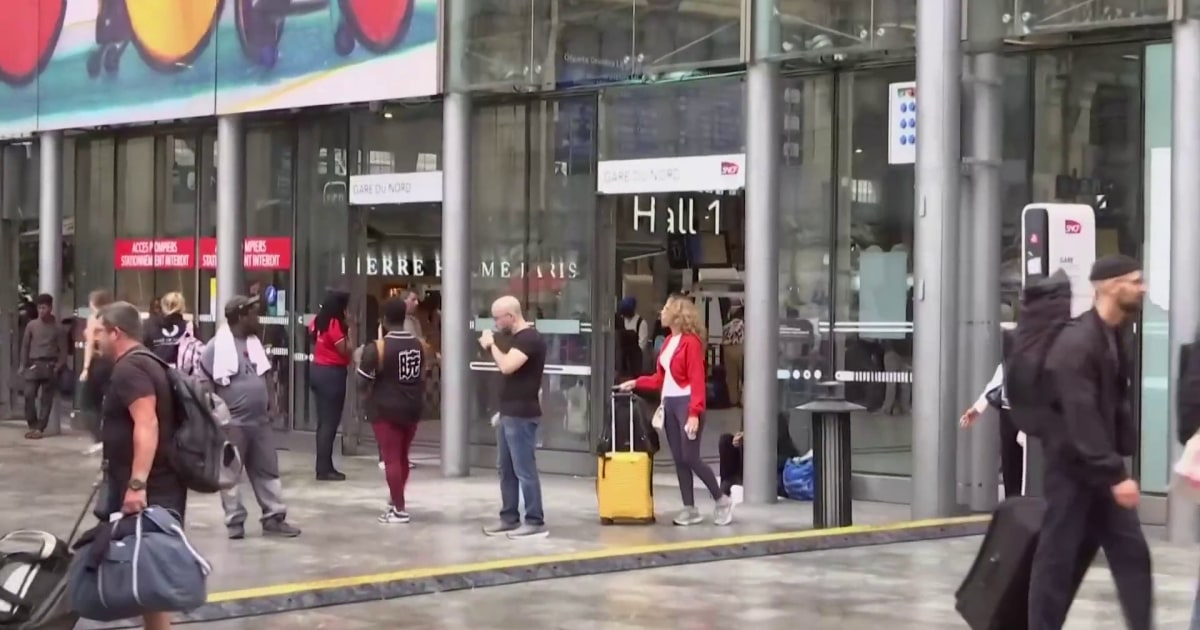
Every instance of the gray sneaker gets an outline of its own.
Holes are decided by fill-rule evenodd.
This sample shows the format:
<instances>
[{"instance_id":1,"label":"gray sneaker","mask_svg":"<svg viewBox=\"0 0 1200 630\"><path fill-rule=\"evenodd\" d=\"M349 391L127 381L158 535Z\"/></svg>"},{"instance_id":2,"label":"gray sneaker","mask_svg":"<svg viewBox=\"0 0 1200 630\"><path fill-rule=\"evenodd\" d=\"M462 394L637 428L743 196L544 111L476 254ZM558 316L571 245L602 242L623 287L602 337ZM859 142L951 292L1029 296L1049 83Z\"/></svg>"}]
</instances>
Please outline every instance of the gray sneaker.
<instances>
[{"instance_id":1,"label":"gray sneaker","mask_svg":"<svg viewBox=\"0 0 1200 630\"><path fill-rule=\"evenodd\" d=\"M540 525L524 524L517 529L508 533L507 535L509 539L524 539L543 538L547 537L549 533L548 529L544 524Z\"/></svg>"},{"instance_id":2,"label":"gray sneaker","mask_svg":"<svg viewBox=\"0 0 1200 630\"><path fill-rule=\"evenodd\" d=\"M726 495L720 498L716 503L714 514L714 524L718 526L725 526L731 524L733 520L733 512L734 504L730 496Z\"/></svg>"},{"instance_id":3,"label":"gray sneaker","mask_svg":"<svg viewBox=\"0 0 1200 630\"><path fill-rule=\"evenodd\" d=\"M494 525L486 526L483 528L483 532L486 536L495 537L504 536L521 528L521 523L507 523L502 521Z\"/></svg>"},{"instance_id":4,"label":"gray sneaker","mask_svg":"<svg viewBox=\"0 0 1200 630\"><path fill-rule=\"evenodd\" d=\"M275 518L264 521L262 525L264 536L287 538L293 538L298 537L301 533L300 529L280 518Z\"/></svg>"},{"instance_id":5,"label":"gray sneaker","mask_svg":"<svg viewBox=\"0 0 1200 630\"><path fill-rule=\"evenodd\" d=\"M703 523L703 518L699 511L696 507L692 506L682 509L673 520L674 524L680 526L690 526Z\"/></svg>"},{"instance_id":6,"label":"gray sneaker","mask_svg":"<svg viewBox=\"0 0 1200 630\"><path fill-rule=\"evenodd\" d=\"M245 538L245 529L244 524L233 524L227 526L227 535L230 540L241 540Z\"/></svg>"}]
</instances>

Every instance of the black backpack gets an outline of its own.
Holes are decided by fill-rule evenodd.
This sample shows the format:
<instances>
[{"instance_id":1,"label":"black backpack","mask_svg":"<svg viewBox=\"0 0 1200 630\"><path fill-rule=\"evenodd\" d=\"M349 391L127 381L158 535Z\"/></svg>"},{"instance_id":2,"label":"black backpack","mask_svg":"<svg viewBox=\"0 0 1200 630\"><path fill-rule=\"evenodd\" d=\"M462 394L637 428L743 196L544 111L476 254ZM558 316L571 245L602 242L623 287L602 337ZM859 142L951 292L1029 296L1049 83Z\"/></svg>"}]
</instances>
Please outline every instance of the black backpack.
<instances>
[{"instance_id":1,"label":"black backpack","mask_svg":"<svg viewBox=\"0 0 1200 630\"><path fill-rule=\"evenodd\" d=\"M1178 377L1176 384L1177 428L1179 441L1186 444L1200 429L1200 336L1192 342L1181 346Z\"/></svg>"},{"instance_id":2,"label":"black backpack","mask_svg":"<svg viewBox=\"0 0 1200 630\"><path fill-rule=\"evenodd\" d=\"M1014 425L1028 436L1041 437L1044 428L1057 413L1057 403L1052 384L1046 380L1045 363L1051 348L1061 332L1071 321L1071 292L1069 278L1060 270L1051 276L1028 285L1023 292L1022 309L1011 343L1011 349L1004 362L1004 388Z\"/></svg>"},{"instance_id":3,"label":"black backpack","mask_svg":"<svg viewBox=\"0 0 1200 630\"><path fill-rule=\"evenodd\" d=\"M215 493L235 486L240 476L242 465L240 455L228 439L219 419L218 406L213 399L214 394L207 393L200 384L172 368L162 358L147 350L138 350L137 353L149 357L162 366L172 392L176 423L171 461L182 482L189 490L201 493Z\"/></svg>"}]
</instances>

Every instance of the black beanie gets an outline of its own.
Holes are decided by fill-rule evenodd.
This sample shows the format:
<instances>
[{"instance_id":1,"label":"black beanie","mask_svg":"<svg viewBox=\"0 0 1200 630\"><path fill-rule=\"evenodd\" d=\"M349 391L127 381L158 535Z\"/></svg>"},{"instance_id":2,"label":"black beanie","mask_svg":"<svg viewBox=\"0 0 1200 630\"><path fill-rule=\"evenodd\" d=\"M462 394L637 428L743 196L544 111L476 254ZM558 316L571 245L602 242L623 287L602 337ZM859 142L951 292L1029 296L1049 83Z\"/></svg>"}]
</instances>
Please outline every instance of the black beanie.
<instances>
[{"instance_id":1,"label":"black beanie","mask_svg":"<svg viewBox=\"0 0 1200 630\"><path fill-rule=\"evenodd\" d=\"M1127 255L1118 254L1103 257L1094 263L1088 279L1093 282L1103 281L1122 276L1141 270L1142 266L1140 262Z\"/></svg>"}]
</instances>

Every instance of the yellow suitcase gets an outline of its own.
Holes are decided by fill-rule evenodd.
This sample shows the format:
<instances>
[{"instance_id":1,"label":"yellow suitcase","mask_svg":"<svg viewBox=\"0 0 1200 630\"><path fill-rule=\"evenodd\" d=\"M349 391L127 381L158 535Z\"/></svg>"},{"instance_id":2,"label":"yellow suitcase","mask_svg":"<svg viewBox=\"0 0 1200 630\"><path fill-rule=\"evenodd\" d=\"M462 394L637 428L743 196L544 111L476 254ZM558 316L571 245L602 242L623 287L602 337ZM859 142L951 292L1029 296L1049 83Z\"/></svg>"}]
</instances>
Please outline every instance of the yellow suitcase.
<instances>
[{"instance_id":1,"label":"yellow suitcase","mask_svg":"<svg viewBox=\"0 0 1200 630\"><path fill-rule=\"evenodd\" d=\"M655 522L652 475L653 461L649 453L633 451L634 438L634 397L630 394L614 393L612 403L612 422L608 451L598 457L597 495L600 520L603 525L611 525L615 523L632 523L649 524ZM628 404L630 411L629 451L616 451L618 442L616 430L616 410L618 404Z\"/></svg>"}]
</instances>

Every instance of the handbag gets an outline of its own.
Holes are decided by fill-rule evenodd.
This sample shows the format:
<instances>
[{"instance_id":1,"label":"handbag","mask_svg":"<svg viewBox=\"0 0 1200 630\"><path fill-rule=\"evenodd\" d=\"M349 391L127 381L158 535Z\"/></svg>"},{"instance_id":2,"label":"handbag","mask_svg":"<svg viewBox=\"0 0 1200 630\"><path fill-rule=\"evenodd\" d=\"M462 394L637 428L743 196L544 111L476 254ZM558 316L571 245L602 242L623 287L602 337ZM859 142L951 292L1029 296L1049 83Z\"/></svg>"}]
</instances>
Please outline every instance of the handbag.
<instances>
[{"instance_id":1,"label":"handbag","mask_svg":"<svg viewBox=\"0 0 1200 630\"><path fill-rule=\"evenodd\" d=\"M1189 439L1180 458L1173 467L1173 490L1191 501L1200 503L1200 432Z\"/></svg>"},{"instance_id":2,"label":"handbag","mask_svg":"<svg viewBox=\"0 0 1200 630\"><path fill-rule=\"evenodd\" d=\"M656 408L651 418L651 426L655 429L662 429L665 421L665 413L662 404L659 404Z\"/></svg>"},{"instance_id":3,"label":"handbag","mask_svg":"<svg viewBox=\"0 0 1200 630\"><path fill-rule=\"evenodd\" d=\"M190 543L179 521L169 510L152 506L139 514L130 516L113 515L109 524L102 524L84 536L78 550L78 561L71 566L69 587L73 609L84 619L109 622L140 616L146 612L184 612L201 606L207 600L206 579L212 567Z\"/></svg>"}]
</instances>

